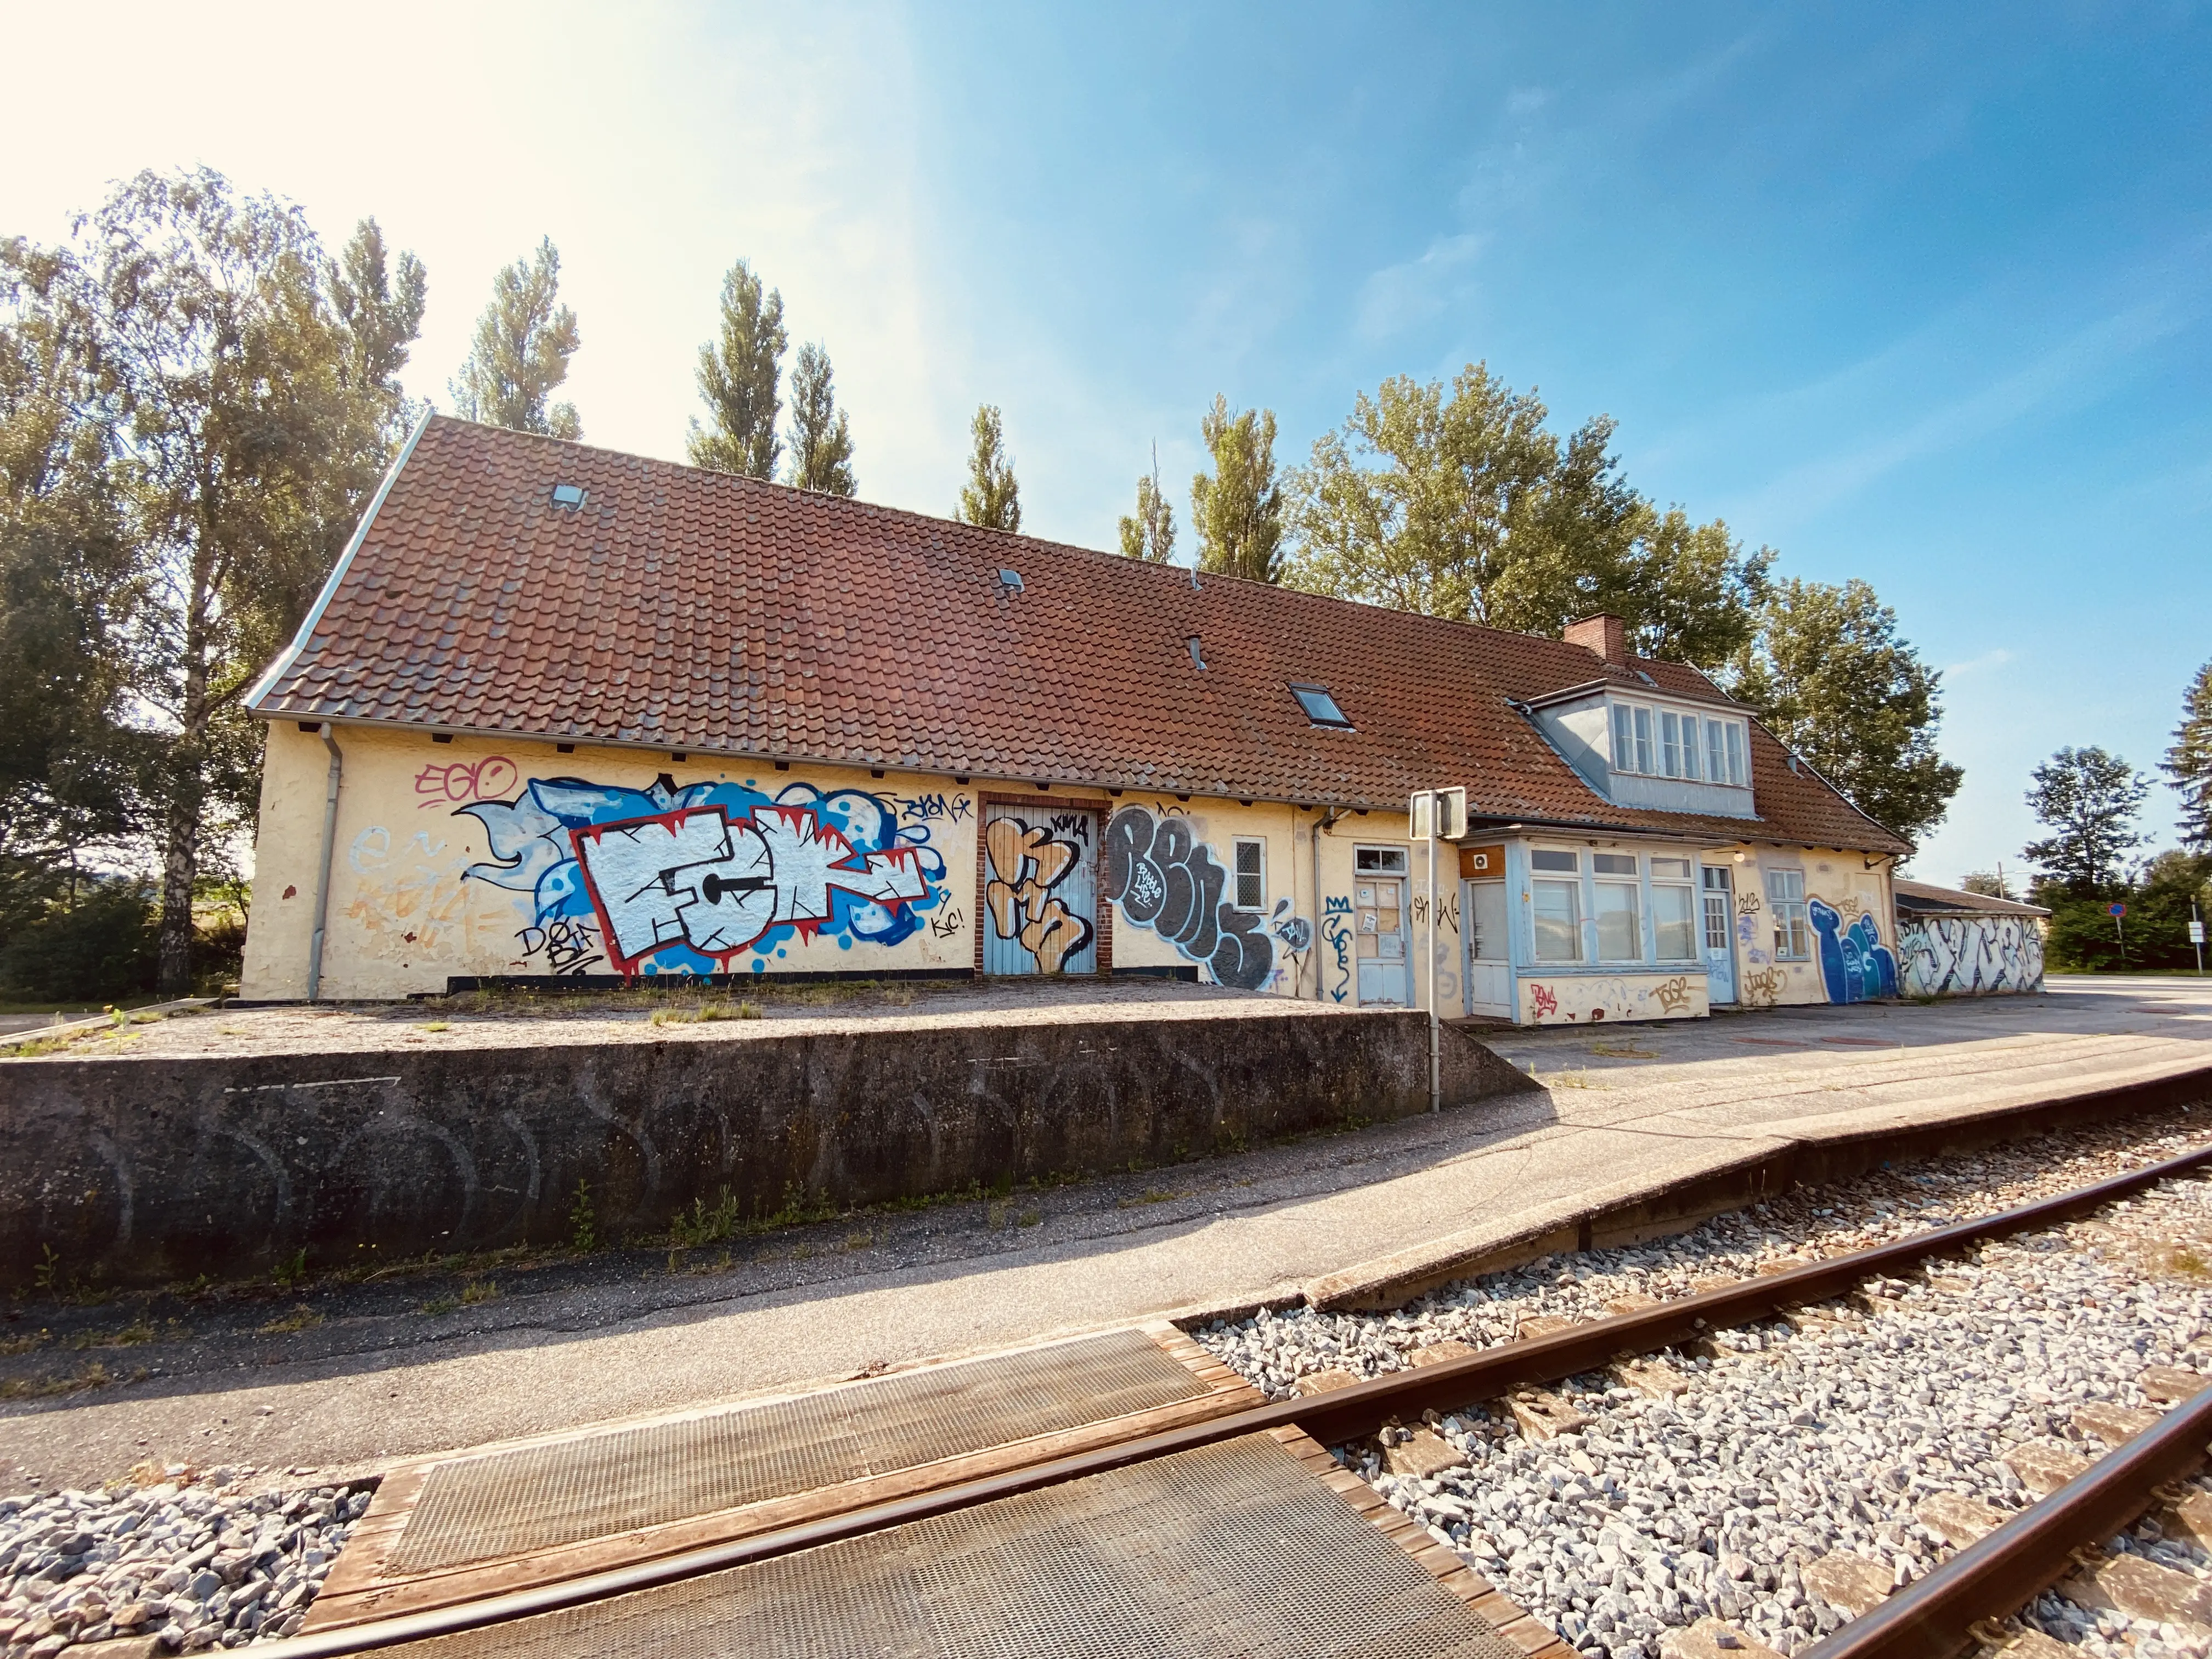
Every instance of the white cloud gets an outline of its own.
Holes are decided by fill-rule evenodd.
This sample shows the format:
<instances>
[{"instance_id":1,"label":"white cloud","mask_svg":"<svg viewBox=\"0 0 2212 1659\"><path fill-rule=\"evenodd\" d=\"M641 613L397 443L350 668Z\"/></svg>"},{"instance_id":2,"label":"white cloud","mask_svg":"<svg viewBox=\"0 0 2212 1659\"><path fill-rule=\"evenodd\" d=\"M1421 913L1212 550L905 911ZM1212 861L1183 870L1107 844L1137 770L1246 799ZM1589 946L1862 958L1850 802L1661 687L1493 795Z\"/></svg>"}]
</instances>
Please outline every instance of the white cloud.
<instances>
[{"instance_id":1,"label":"white cloud","mask_svg":"<svg viewBox=\"0 0 2212 1659\"><path fill-rule=\"evenodd\" d=\"M1480 256L1485 239L1470 232L1437 237L1417 258L1374 270L1363 284L1357 308L1356 332L1364 341L1373 343L1406 331L1438 315L1472 287L1470 270Z\"/></svg>"}]
</instances>

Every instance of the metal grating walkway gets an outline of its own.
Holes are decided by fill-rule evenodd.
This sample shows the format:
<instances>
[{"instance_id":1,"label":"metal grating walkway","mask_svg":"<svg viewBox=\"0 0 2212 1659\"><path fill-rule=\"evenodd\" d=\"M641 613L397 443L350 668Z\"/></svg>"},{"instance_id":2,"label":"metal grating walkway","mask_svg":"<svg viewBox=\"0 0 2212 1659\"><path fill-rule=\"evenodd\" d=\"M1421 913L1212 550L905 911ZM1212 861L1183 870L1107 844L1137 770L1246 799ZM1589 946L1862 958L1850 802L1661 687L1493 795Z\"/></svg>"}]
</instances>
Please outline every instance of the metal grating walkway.
<instances>
[{"instance_id":1,"label":"metal grating walkway","mask_svg":"<svg viewBox=\"0 0 2212 1659\"><path fill-rule=\"evenodd\" d=\"M1255 1435L677 1584L394 1650L416 1659L490 1659L490 1656L561 1656L562 1659L823 1659L830 1655L895 1659L1026 1659L1042 1654L1103 1659L1164 1654L1245 1659L1522 1659L1517 1649L1366 1521L1273 1438Z\"/></svg>"},{"instance_id":2,"label":"metal grating walkway","mask_svg":"<svg viewBox=\"0 0 2212 1659\"><path fill-rule=\"evenodd\" d=\"M1140 1331L1121 1330L1063 1344L909 1372L823 1392L436 1465L382 1571L397 1578L525 1554L896 1470L1203 1395L1210 1386Z\"/></svg>"}]
</instances>

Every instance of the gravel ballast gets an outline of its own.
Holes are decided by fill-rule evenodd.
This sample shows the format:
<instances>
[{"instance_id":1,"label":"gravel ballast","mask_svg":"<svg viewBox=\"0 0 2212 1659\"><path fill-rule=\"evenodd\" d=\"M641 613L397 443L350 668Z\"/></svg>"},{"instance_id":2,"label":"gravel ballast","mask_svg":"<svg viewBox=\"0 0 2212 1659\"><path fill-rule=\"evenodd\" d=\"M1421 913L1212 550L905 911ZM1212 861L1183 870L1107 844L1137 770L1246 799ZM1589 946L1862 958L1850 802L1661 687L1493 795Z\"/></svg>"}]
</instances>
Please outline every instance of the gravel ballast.
<instances>
[{"instance_id":1,"label":"gravel ballast","mask_svg":"<svg viewBox=\"0 0 2212 1659\"><path fill-rule=\"evenodd\" d=\"M109 1492L65 1491L36 1497L0 1498L0 1646L9 1659L34 1658L122 1638L157 1638L161 1650L191 1652L294 1634L352 1527L371 1502L370 1491L330 1486L250 1492L242 1483L252 1471L216 1470L205 1480L181 1485L175 1480Z\"/></svg>"},{"instance_id":2,"label":"gravel ballast","mask_svg":"<svg viewBox=\"0 0 2212 1659\"><path fill-rule=\"evenodd\" d=\"M2211 1370L2212 1183L2184 1179L2107 1209L2093 1219L1990 1245L1911 1279L1870 1285L1871 1297L1714 1336L1703 1356L1664 1356L1678 1376L1656 1396L1608 1373L1576 1377L1553 1394L1587 1424L1550 1438L1533 1437L1502 1403L1474 1405L1434 1425L1468 1463L1423 1478L1392 1474L1371 1443L1338 1454L1538 1619L1586 1654L1653 1659L1669 1632L1714 1617L1788 1655L1810 1644L1847 1616L1807 1583L1807 1569L1838 1552L1865 1560L1859 1574L1901 1587L1953 1552L1917 1515L1931 1497L1951 1492L2007 1513L2035 1500L2005 1456L2034 1443L2092 1458L2106 1448L2071 1419L2080 1405L2147 1406L2137 1375L2150 1364ZM1531 1317L1599 1318L1635 1297L1673 1297L1777 1264L1832 1255L2067 1189L2186 1150L2208 1138L2186 1116L2156 1126L2026 1145L1796 1194L1648 1246L1582 1253L1446 1287L1390 1316L1273 1313L1193 1333L1200 1342L1274 1398L1322 1370L1368 1376L1403 1367L1419 1349L1449 1339L1480 1347L1511 1340ZM2212 1653L2212 1630L2090 1610L2046 1593L2021 1620L2088 1653L2154 1659ZM2207 1559L2150 1525L2114 1546L2202 1578Z\"/></svg>"}]
</instances>

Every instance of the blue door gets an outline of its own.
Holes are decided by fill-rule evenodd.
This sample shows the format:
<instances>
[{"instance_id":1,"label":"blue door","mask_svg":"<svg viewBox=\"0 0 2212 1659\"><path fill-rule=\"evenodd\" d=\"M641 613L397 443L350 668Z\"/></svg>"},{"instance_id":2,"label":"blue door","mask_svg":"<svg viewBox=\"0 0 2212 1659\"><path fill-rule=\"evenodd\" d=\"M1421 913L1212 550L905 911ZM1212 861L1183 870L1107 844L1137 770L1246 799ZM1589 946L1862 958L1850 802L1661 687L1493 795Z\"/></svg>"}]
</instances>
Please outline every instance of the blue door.
<instances>
[{"instance_id":1,"label":"blue door","mask_svg":"<svg viewBox=\"0 0 2212 1659\"><path fill-rule=\"evenodd\" d=\"M988 974L1090 973L1097 971L1097 934L1098 815L1094 810L1050 810L1048 803L987 805L984 815L985 884L984 970Z\"/></svg>"}]
</instances>

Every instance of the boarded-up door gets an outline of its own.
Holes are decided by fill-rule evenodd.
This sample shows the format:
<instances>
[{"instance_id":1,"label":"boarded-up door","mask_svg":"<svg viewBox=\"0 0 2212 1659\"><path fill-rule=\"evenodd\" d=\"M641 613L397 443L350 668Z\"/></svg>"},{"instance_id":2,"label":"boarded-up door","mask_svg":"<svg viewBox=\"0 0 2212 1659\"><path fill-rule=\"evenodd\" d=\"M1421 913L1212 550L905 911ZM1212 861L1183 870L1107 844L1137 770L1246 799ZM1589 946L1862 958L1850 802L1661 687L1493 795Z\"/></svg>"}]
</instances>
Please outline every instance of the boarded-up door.
<instances>
[{"instance_id":1,"label":"boarded-up door","mask_svg":"<svg viewBox=\"0 0 2212 1659\"><path fill-rule=\"evenodd\" d=\"M1024 805L986 805L984 817L984 970L990 974L1084 973L1097 971L1097 932L1098 815L1094 810L1054 810Z\"/></svg>"}]
</instances>

